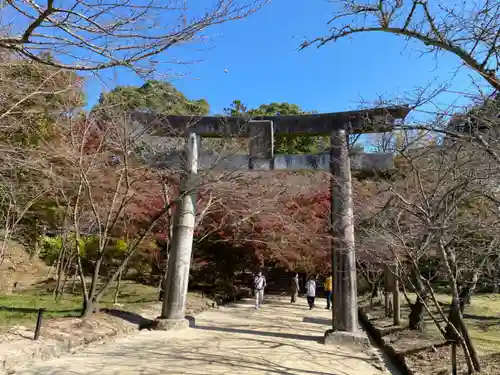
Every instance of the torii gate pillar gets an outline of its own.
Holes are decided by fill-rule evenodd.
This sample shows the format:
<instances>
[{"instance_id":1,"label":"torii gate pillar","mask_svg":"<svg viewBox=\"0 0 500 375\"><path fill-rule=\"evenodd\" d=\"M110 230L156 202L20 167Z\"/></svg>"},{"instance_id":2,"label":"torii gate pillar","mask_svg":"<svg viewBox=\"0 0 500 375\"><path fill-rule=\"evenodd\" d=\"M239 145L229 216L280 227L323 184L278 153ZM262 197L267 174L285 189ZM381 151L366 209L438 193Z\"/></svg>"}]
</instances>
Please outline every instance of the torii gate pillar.
<instances>
[{"instance_id":1,"label":"torii gate pillar","mask_svg":"<svg viewBox=\"0 0 500 375\"><path fill-rule=\"evenodd\" d=\"M352 188L351 173L347 134L345 130L336 130L331 136L330 178L331 184L331 218L332 250L332 266L333 288L332 327L334 331L342 331L354 333L358 332L356 265Z\"/></svg>"},{"instance_id":2,"label":"torii gate pillar","mask_svg":"<svg viewBox=\"0 0 500 375\"><path fill-rule=\"evenodd\" d=\"M171 242L164 296L161 315L156 321L156 329L165 330L185 328L190 324L185 318L185 310L187 298L189 278L192 255L192 247L195 223L197 194L196 189L196 177L198 170L198 157L199 137L194 133L189 133L185 139L185 144L182 163L183 171L180 195L175 206L173 234Z\"/></svg>"}]
</instances>

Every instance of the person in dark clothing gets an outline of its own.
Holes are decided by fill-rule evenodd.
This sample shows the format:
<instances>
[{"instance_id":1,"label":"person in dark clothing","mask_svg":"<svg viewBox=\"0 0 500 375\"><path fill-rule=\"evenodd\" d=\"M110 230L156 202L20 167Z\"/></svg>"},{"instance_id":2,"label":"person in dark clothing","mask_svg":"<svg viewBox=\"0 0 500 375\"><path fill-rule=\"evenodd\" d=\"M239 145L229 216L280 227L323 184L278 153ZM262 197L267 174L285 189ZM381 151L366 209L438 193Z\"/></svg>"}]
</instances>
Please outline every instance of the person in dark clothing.
<instances>
[{"instance_id":1,"label":"person in dark clothing","mask_svg":"<svg viewBox=\"0 0 500 375\"><path fill-rule=\"evenodd\" d=\"M295 303L296 302L300 291L298 274L297 273L292 277L291 282L290 288L291 296L291 303Z\"/></svg>"}]
</instances>

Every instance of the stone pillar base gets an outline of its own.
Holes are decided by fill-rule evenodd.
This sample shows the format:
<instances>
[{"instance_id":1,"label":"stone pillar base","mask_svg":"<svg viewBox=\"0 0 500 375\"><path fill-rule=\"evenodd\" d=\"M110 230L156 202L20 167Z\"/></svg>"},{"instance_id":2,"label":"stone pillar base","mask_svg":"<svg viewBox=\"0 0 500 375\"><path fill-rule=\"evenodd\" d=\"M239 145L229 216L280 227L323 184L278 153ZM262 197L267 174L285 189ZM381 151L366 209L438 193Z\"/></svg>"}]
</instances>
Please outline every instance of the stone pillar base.
<instances>
[{"instance_id":1,"label":"stone pillar base","mask_svg":"<svg viewBox=\"0 0 500 375\"><path fill-rule=\"evenodd\" d=\"M357 332L353 333L353 332L338 331L330 329L325 332L324 337L324 345L334 345L354 347L356 349L366 349L371 348L371 344L367 335L362 331Z\"/></svg>"},{"instance_id":2,"label":"stone pillar base","mask_svg":"<svg viewBox=\"0 0 500 375\"><path fill-rule=\"evenodd\" d=\"M186 328L190 327L189 326L189 321L186 319L167 319L157 318L154 322L154 329L157 330L167 331L172 330L178 330Z\"/></svg>"}]
</instances>

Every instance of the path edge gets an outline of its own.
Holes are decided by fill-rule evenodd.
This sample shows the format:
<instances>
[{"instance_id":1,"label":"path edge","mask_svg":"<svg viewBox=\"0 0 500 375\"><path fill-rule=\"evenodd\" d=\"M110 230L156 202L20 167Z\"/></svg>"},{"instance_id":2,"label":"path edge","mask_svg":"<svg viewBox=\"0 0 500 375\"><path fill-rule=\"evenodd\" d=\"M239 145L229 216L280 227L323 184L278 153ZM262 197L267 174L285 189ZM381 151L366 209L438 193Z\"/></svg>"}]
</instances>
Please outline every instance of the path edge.
<instances>
[{"instance_id":1,"label":"path edge","mask_svg":"<svg viewBox=\"0 0 500 375\"><path fill-rule=\"evenodd\" d=\"M403 375L415 375L414 371L410 369L405 360L404 356L398 354L390 344L384 338L381 333L371 321L369 317L362 306L358 310L359 321L372 340L378 345L380 349L389 359L399 372ZM379 359L383 362L382 358ZM374 352L376 350L373 348Z\"/></svg>"}]
</instances>

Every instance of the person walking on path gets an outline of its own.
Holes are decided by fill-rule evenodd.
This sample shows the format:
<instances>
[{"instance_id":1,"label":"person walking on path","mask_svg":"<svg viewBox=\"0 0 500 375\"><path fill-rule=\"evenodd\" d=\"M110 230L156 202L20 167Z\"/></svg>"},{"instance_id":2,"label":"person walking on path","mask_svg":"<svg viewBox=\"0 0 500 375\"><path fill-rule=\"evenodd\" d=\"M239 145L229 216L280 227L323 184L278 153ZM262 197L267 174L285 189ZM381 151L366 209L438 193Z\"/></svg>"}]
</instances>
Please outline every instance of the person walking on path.
<instances>
[{"instance_id":1,"label":"person walking on path","mask_svg":"<svg viewBox=\"0 0 500 375\"><path fill-rule=\"evenodd\" d=\"M332 292L333 288L332 277L331 275L327 277L324 283L325 297L326 297L327 303L326 309L330 309L330 307L332 304Z\"/></svg>"},{"instance_id":2,"label":"person walking on path","mask_svg":"<svg viewBox=\"0 0 500 375\"><path fill-rule=\"evenodd\" d=\"M306 291L307 301L309 305L309 309L312 310L315 306L316 286L316 282L313 276L310 276L308 281L307 282L305 287Z\"/></svg>"},{"instance_id":3,"label":"person walking on path","mask_svg":"<svg viewBox=\"0 0 500 375\"><path fill-rule=\"evenodd\" d=\"M266 286L266 281L265 277L260 270L257 275L256 275L254 279L255 301L255 309L259 309L260 308L263 301L264 295L264 289Z\"/></svg>"},{"instance_id":4,"label":"person walking on path","mask_svg":"<svg viewBox=\"0 0 500 375\"><path fill-rule=\"evenodd\" d=\"M299 274L295 273L291 280L291 286L290 284L291 292L291 303L295 303L298 297L300 289L299 284L299 280L298 275Z\"/></svg>"}]
</instances>

